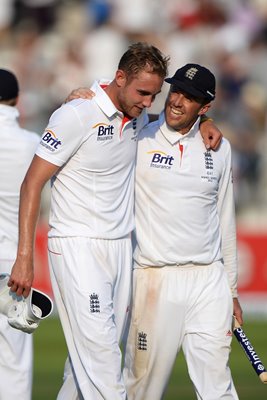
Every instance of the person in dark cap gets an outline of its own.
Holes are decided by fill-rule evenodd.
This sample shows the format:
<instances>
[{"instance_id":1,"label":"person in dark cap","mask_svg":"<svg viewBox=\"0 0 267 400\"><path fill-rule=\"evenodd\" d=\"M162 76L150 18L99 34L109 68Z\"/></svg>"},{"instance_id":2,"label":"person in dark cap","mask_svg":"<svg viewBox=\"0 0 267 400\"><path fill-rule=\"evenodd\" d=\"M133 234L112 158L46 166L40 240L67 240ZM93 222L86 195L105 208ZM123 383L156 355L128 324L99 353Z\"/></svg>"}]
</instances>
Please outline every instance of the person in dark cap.
<instances>
[{"instance_id":1,"label":"person in dark cap","mask_svg":"<svg viewBox=\"0 0 267 400\"><path fill-rule=\"evenodd\" d=\"M188 371L198 399L206 400L225 399L238 400L228 364L232 337L232 315L242 324L242 310L238 300L237 287L237 263L236 230L231 162L231 146L224 137L217 152L206 150L199 130L200 116L208 112L216 93L215 77L209 69L197 64L188 64L177 70L173 77L164 80L171 85L164 108L158 120L144 127L139 137L136 168L135 213L136 220L133 283L133 299L129 330L127 338L124 370L123 374L129 400L162 399L177 355L182 348L187 363Z\"/></svg>"},{"instance_id":2,"label":"person in dark cap","mask_svg":"<svg viewBox=\"0 0 267 400\"><path fill-rule=\"evenodd\" d=\"M10 273L16 256L18 240L18 214L20 186L32 159L40 139L37 134L24 129L18 123L19 112L16 106L18 101L19 91L19 86L17 78L11 71L4 69L0 69L0 187L0 274L5 273ZM30 400L32 389L33 357L33 345L32 336L19 330L15 329L8 324L8 319L6 315L0 313L0 322L1 326L0 333L0 399L14 399L19 398L25 400Z\"/></svg>"},{"instance_id":3,"label":"person in dark cap","mask_svg":"<svg viewBox=\"0 0 267 400\"><path fill-rule=\"evenodd\" d=\"M165 81L181 91L191 95L195 98L200 100L199 103L203 103L203 99L207 103L215 99L215 89L216 83L215 76L207 68L197 64L186 64L186 65L177 70L173 77L164 79Z\"/></svg>"}]
</instances>

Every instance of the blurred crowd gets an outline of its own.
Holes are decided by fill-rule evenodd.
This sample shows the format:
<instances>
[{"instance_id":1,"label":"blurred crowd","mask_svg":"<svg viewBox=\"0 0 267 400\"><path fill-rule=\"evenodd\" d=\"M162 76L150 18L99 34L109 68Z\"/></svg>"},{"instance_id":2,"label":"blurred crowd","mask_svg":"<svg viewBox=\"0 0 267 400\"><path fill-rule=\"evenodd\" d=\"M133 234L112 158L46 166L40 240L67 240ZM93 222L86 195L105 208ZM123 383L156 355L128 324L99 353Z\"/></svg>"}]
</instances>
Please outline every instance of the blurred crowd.
<instances>
[{"instance_id":1,"label":"blurred crowd","mask_svg":"<svg viewBox=\"0 0 267 400\"><path fill-rule=\"evenodd\" d=\"M112 78L121 55L132 42L146 41L159 47L163 53L171 56L170 75L179 67L188 62L200 63L211 69L217 77L217 97L210 114L232 145L237 214L240 222L258 226L266 226L267 214L267 125L267 0L73 0L1 0L0 11L0 67L10 69L16 73L20 82L21 94L19 105L22 125L41 134L52 111L60 105L73 88L90 85L97 78ZM150 111L157 112L162 108L167 89L167 84Z\"/></svg>"}]
</instances>

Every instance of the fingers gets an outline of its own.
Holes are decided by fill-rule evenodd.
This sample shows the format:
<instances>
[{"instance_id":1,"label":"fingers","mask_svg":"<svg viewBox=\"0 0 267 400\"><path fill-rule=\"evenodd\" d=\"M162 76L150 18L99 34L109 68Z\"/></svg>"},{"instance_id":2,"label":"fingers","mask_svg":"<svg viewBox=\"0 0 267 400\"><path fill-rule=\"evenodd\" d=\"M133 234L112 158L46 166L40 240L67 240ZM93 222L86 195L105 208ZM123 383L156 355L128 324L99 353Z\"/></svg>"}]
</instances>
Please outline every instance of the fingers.
<instances>
[{"instance_id":1,"label":"fingers","mask_svg":"<svg viewBox=\"0 0 267 400\"><path fill-rule=\"evenodd\" d=\"M235 298L234 297L233 302L234 315L238 322L242 327L243 324L243 312L239 302L237 298Z\"/></svg>"},{"instance_id":2,"label":"fingers","mask_svg":"<svg viewBox=\"0 0 267 400\"><path fill-rule=\"evenodd\" d=\"M92 99L95 95L95 93L91 90L88 88L80 88L76 90L74 90L74 95L77 95L75 96L88 99Z\"/></svg>"},{"instance_id":3,"label":"fingers","mask_svg":"<svg viewBox=\"0 0 267 400\"><path fill-rule=\"evenodd\" d=\"M211 149L211 145L210 142L205 142L204 140L204 144L207 150L210 150Z\"/></svg>"},{"instance_id":4,"label":"fingers","mask_svg":"<svg viewBox=\"0 0 267 400\"><path fill-rule=\"evenodd\" d=\"M17 296L22 296L26 298L27 298L30 293L31 287L31 286L25 283L16 283L14 279L10 278L8 284L12 292L16 293Z\"/></svg>"},{"instance_id":5,"label":"fingers","mask_svg":"<svg viewBox=\"0 0 267 400\"><path fill-rule=\"evenodd\" d=\"M221 141L221 136L219 139L216 135L216 137L211 136L209 137L210 141L209 144L209 148L214 149L212 150L217 150L219 146Z\"/></svg>"},{"instance_id":6,"label":"fingers","mask_svg":"<svg viewBox=\"0 0 267 400\"><path fill-rule=\"evenodd\" d=\"M207 150L217 150L219 148L221 141L221 137L217 136L210 135L208 138L208 139L203 138L204 144Z\"/></svg>"},{"instance_id":7,"label":"fingers","mask_svg":"<svg viewBox=\"0 0 267 400\"><path fill-rule=\"evenodd\" d=\"M95 95L95 93L91 90L90 89L85 87L80 87L82 88L75 89L69 94L64 103L66 103L72 100L80 98L87 99L92 99Z\"/></svg>"},{"instance_id":8,"label":"fingers","mask_svg":"<svg viewBox=\"0 0 267 400\"><path fill-rule=\"evenodd\" d=\"M243 323L243 320L242 313L237 312L236 314L235 312L235 316L237 320L242 327Z\"/></svg>"}]
</instances>

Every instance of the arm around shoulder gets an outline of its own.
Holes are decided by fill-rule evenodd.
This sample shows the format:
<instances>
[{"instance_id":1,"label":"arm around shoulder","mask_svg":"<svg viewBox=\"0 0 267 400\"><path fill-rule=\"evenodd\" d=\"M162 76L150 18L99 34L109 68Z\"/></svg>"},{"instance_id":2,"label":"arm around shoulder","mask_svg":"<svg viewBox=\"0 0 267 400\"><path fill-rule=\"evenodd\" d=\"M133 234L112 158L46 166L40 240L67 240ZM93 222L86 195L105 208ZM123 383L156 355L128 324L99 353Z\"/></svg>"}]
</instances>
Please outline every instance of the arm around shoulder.
<instances>
[{"instance_id":1,"label":"arm around shoulder","mask_svg":"<svg viewBox=\"0 0 267 400\"><path fill-rule=\"evenodd\" d=\"M219 129L214 123L212 119L208 117L205 114L201 116L200 123L200 131L203 138L203 141L207 149L217 150L219 147L223 136L221 131Z\"/></svg>"}]
</instances>

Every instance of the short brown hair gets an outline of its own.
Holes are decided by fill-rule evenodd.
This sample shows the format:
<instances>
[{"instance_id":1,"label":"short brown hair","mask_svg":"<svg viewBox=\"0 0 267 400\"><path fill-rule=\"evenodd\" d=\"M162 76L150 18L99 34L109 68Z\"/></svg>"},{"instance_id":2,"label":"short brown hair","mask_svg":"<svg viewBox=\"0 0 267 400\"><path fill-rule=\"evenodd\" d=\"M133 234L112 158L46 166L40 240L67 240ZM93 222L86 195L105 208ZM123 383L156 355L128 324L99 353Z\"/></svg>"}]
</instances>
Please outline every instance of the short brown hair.
<instances>
[{"instance_id":1,"label":"short brown hair","mask_svg":"<svg viewBox=\"0 0 267 400\"><path fill-rule=\"evenodd\" d=\"M139 42L129 46L128 50L124 53L120 60L118 68L122 70L130 77L135 75L139 73L140 71L145 70L152 73L158 74L160 77L165 78L168 72L168 66L170 57L164 56L159 49L152 45L150 45L144 42Z\"/></svg>"}]
</instances>

